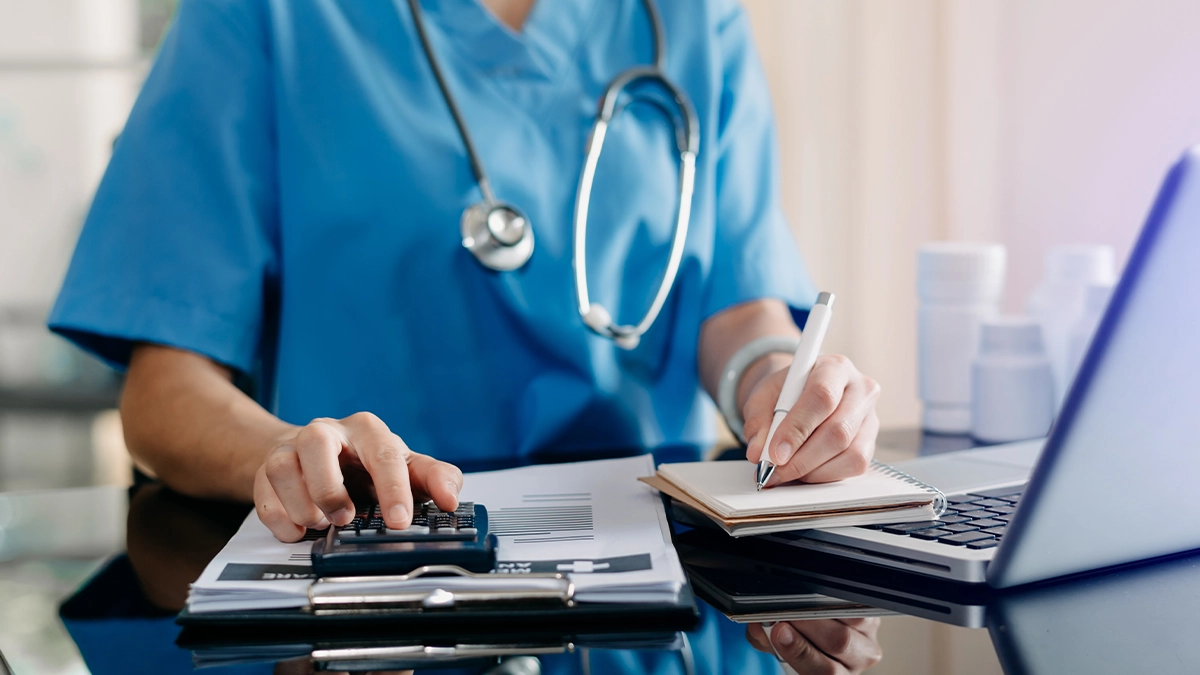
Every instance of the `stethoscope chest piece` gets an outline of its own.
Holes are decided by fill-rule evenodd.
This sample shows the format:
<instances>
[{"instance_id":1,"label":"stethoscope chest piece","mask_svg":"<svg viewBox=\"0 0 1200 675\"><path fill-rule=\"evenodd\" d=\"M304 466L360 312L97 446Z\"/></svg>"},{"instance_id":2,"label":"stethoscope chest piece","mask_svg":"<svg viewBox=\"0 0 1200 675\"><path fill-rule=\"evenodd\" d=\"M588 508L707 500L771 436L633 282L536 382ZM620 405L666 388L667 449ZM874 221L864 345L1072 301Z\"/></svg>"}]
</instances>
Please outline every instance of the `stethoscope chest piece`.
<instances>
[{"instance_id":1,"label":"stethoscope chest piece","mask_svg":"<svg viewBox=\"0 0 1200 675\"><path fill-rule=\"evenodd\" d=\"M509 271L521 268L530 258L534 248L533 228L525 214L512 205L501 202L480 202L469 207L463 212L460 223L463 246L470 251L485 267L498 271Z\"/></svg>"}]
</instances>

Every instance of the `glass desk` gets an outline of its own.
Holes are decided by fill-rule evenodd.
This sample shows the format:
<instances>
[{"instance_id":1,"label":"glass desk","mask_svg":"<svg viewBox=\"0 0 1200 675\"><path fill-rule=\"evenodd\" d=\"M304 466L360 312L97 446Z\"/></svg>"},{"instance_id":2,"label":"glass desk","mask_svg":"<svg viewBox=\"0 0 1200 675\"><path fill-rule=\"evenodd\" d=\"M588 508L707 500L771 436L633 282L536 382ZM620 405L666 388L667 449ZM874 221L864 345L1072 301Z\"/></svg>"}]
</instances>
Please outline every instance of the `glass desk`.
<instances>
[{"instance_id":1,"label":"glass desk","mask_svg":"<svg viewBox=\"0 0 1200 675\"><path fill-rule=\"evenodd\" d=\"M188 585L234 532L250 507L191 500L153 483L128 490L101 488L0 495L0 638L0 647L13 673L190 673L198 663L211 673L300 673L357 670L352 662L332 658L345 643L334 639L258 640L250 628L240 641L211 643L181 633L173 618L186 599ZM884 658L867 673L916 674L1200 672L1200 558L1199 554L1005 594L934 583L908 576L826 559L764 559L754 572L757 584L768 589L801 586L861 615L881 616L878 638ZM507 638L540 659L540 672L527 660L506 665L512 673L656 673L725 673L742 675L782 672L774 657L752 649L744 626L736 623L702 600L700 626L683 638L671 633L522 637L518 624ZM703 574L709 552L723 547L689 531L678 542L692 573ZM489 673L493 663L433 672ZM809 603L794 607L796 620L815 615ZM459 644L482 643L487 636L455 636ZM398 634L397 647L416 643ZM326 658L310 658L316 649Z\"/></svg>"}]
</instances>

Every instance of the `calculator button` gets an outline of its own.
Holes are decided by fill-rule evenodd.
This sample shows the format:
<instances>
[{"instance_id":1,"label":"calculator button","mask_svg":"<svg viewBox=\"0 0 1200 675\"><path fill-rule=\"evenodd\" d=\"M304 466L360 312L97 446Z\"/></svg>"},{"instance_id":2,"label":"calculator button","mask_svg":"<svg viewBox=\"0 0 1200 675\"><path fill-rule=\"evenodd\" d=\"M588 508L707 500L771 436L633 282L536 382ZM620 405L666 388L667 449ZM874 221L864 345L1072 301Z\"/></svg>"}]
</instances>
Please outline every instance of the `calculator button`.
<instances>
[{"instance_id":1,"label":"calculator button","mask_svg":"<svg viewBox=\"0 0 1200 675\"><path fill-rule=\"evenodd\" d=\"M389 528L384 530L384 534L391 536L401 536L408 535L417 536L429 534L430 531L428 527L416 526L415 525L408 528L398 530Z\"/></svg>"},{"instance_id":2,"label":"calculator button","mask_svg":"<svg viewBox=\"0 0 1200 675\"><path fill-rule=\"evenodd\" d=\"M469 535L473 537L478 534L476 528L472 527L461 527L457 529L457 533L463 535Z\"/></svg>"}]
</instances>

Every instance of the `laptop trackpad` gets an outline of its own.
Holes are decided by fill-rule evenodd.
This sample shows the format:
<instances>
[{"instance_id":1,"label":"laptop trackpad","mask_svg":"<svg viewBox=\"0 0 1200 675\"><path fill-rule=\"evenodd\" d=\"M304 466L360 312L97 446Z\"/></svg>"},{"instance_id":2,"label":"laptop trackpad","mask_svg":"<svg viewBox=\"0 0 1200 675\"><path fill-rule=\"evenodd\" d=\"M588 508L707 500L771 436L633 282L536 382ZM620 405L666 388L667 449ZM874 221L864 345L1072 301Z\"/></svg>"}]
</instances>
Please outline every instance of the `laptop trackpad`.
<instances>
[{"instance_id":1,"label":"laptop trackpad","mask_svg":"<svg viewBox=\"0 0 1200 675\"><path fill-rule=\"evenodd\" d=\"M951 494L1021 483L1027 481L1031 473L1032 460L1036 460L1040 442L1036 446L1022 447L1006 446L984 450L965 451L893 463L896 467L922 481L938 488L947 494Z\"/></svg>"}]
</instances>

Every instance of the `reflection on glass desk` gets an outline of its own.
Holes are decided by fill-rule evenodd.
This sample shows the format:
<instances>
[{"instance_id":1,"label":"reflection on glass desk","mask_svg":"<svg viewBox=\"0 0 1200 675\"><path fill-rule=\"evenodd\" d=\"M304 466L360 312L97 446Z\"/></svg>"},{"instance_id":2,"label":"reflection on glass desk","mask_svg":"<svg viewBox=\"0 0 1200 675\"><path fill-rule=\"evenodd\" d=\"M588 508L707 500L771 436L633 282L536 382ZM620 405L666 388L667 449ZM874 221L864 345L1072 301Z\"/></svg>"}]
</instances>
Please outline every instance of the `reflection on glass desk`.
<instances>
[{"instance_id":1,"label":"reflection on glass desk","mask_svg":"<svg viewBox=\"0 0 1200 675\"><path fill-rule=\"evenodd\" d=\"M774 582L759 582L768 589L803 588L807 593L841 600L848 607L868 607L964 627L986 629L1005 673L1039 675L1062 673L1200 673L1200 579L1200 551L1149 564L1133 565L1114 571L1004 591L931 579L819 554L806 555L800 561L792 549L753 541L737 540L692 530L677 537L676 545L694 577L697 568L737 569ZM697 585L699 596L719 606L728 601L728 590ZM798 607L797 616L804 616L806 609Z\"/></svg>"},{"instance_id":2,"label":"reflection on glass desk","mask_svg":"<svg viewBox=\"0 0 1200 675\"><path fill-rule=\"evenodd\" d=\"M611 672L684 673L695 663L737 663L744 673L776 673L775 657L755 651L745 638L743 628L708 609L701 626L687 635L656 630L627 633L620 624L605 626L596 633L560 635L541 630L535 633L523 630L519 621L506 622L485 632L424 635L386 629L279 629L270 625L205 630L199 627L178 628L173 618L185 603L188 586L239 527L250 507L189 499L153 483L133 491L128 508L128 552L113 559L61 606L60 617L92 673L190 672L194 666L217 667L204 672L268 672L359 671L400 670L427 665L439 667L437 672L492 673L499 656L536 655L541 673ZM131 670L130 654L135 654L151 665L143 671ZM439 669L454 664L456 672Z\"/></svg>"},{"instance_id":3,"label":"reflection on glass desk","mask_svg":"<svg viewBox=\"0 0 1200 675\"><path fill-rule=\"evenodd\" d=\"M883 615L880 633L884 659L870 674L1200 672L1200 555L1002 594L927 580L862 565L691 531L679 532L677 543L701 600L702 626L685 636L660 632L621 633L618 625L602 635L523 634L520 624L482 635L461 635L433 644L416 634L376 635L348 641L342 636L283 636L247 629L234 639L208 640L201 634L182 633L173 618L186 599L187 588L235 530L250 507L192 500L152 483L128 492L102 488L0 496L0 648L16 673L191 673L198 665L213 673L289 673L362 670L445 662L451 648L477 657L462 668L430 671L483 673L494 667L496 650L538 658L540 673L664 673L683 673L689 660L697 673L780 673L776 659L750 648L743 625L727 618L718 607L748 622L760 609L781 620Z\"/></svg>"}]
</instances>

